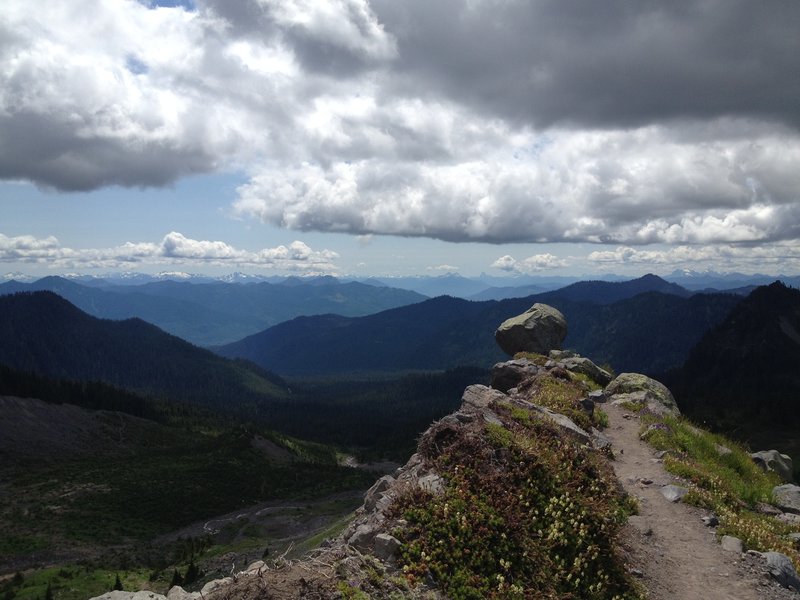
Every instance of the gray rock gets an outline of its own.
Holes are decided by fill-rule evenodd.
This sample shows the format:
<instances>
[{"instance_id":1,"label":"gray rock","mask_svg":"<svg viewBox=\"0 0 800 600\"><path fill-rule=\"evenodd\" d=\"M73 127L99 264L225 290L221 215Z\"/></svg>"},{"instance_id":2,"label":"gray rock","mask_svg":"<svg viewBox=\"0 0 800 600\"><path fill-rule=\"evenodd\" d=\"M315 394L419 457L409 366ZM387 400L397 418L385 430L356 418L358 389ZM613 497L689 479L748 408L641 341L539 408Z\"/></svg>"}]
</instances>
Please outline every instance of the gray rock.
<instances>
[{"instance_id":1,"label":"gray rock","mask_svg":"<svg viewBox=\"0 0 800 600\"><path fill-rule=\"evenodd\" d=\"M564 367L569 371L585 375L600 385L605 386L611 382L613 378L608 372L598 366L587 358L581 357L573 357L562 360Z\"/></svg>"},{"instance_id":2,"label":"gray rock","mask_svg":"<svg viewBox=\"0 0 800 600\"><path fill-rule=\"evenodd\" d=\"M603 390L594 390L588 394L589 399L593 400L596 403L605 403L608 399Z\"/></svg>"},{"instance_id":3,"label":"gray rock","mask_svg":"<svg viewBox=\"0 0 800 600\"><path fill-rule=\"evenodd\" d=\"M726 456L732 454L732 450L726 446L719 444L715 444L715 448L719 456Z\"/></svg>"},{"instance_id":4,"label":"gray rock","mask_svg":"<svg viewBox=\"0 0 800 600\"><path fill-rule=\"evenodd\" d=\"M201 590L200 596L203 597L220 588L230 585L234 580L230 577L226 577L224 578L210 581L205 584Z\"/></svg>"},{"instance_id":5,"label":"gray rock","mask_svg":"<svg viewBox=\"0 0 800 600\"><path fill-rule=\"evenodd\" d=\"M498 328L495 333L495 339L502 350L512 356L519 352L532 352L546 355L552 350L559 350L567 332L567 323L562 313L556 309L546 304L536 303L524 313L506 320Z\"/></svg>"},{"instance_id":6,"label":"gray rock","mask_svg":"<svg viewBox=\"0 0 800 600\"><path fill-rule=\"evenodd\" d=\"M671 502L677 502L681 500L689 491L685 488L671 484L663 486L660 490L663 496Z\"/></svg>"},{"instance_id":7,"label":"gray rock","mask_svg":"<svg viewBox=\"0 0 800 600\"><path fill-rule=\"evenodd\" d=\"M485 421L498 425L502 425L502 422L494 411L490 408L491 402L508 402L509 399L507 395L497 390L481 385L476 385L467 386L462 397L462 403L461 412L468 414L477 414L482 416Z\"/></svg>"},{"instance_id":8,"label":"gray rock","mask_svg":"<svg viewBox=\"0 0 800 600\"><path fill-rule=\"evenodd\" d=\"M115 590L92 598L89 600L167 600L166 596L150 591L142 591L132 592Z\"/></svg>"},{"instance_id":9,"label":"gray rock","mask_svg":"<svg viewBox=\"0 0 800 600\"><path fill-rule=\"evenodd\" d=\"M777 516L783 514L781 510L774 506L770 504L762 502L756 502L754 508L759 513L768 515L773 516Z\"/></svg>"},{"instance_id":10,"label":"gray rock","mask_svg":"<svg viewBox=\"0 0 800 600\"><path fill-rule=\"evenodd\" d=\"M776 519L782 522L792 526L796 526L800 525L800 514L797 514L788 512L784 512L775 516Z\"/></svg>"},{"instance_id":11,"label":"gray rock","mask_svg":"<svg viewBox=\"0 0 800 600\"><path fill-rule=\"evenodd\" d=\"M713 514L711 515L702 517L701 519L705 525L705 526L710 527L718 527L719 523L718 517Z\"/></svg>"},{"instance_id":12,"label":"gray rock","mask_svg":"<svg viewBox=\"0 0 800 600\"><path fill-rule=\"evenodd\" d=\"M421 488L429 492L434 495L438 495L444 492L446 482L442 477L434 473L430 473L417 480L417 485Z\"/></svg>"},{"instance_id":13,"label":"gray rock","mask_svg":"<svg viewBox=\"0 0 800 600\"><path fill-rule=\"evenodd\" d=\"M248 572L257 572L262 569L266 566L265 562L262 560L258 560L250 564L246 570Z\"/></svg>"},{"instance_id":14,"label":"gray rock","mask_svg":"<svg viewBox=\"0 0 800 600\"><path fill-rule=\"evenodd\" d=\"M771 575L784 587L791 587L800 592L800 579L789 557L781 553L775 552L765 552L761 554L765 559Z\"/></svg>"},{"instance_id":15,"label":"gray rock","mask_svg":"<svg viewBox=\"0 0 800 600\"><path fill-rule=\"evenodd\" d=\"M784 511L792 513L800 513L800 486L793 484L784 484L773 488L773 495L776 505Z\"/></svg>"},{"instance_id":16,"label":"gray rock","mask_svg":"<svg viewBox=\"0 0 800 600\"><path fill-rule=\"evenodd\" d=\"M373 528L366 524L363 524L358 526L353 534L348 538L347 543L354 547L362 550L367 549L372 546L376 534Z\"/></svg>"},{"instance_id":17,"label":"gray rock","mask_svg":"<svg viewBox=\"0 0 800 600\"><path fill-rule=\"evenodd\" d=\"M369 512L373 511L384 496L384 494L395 480L393 476L387 475L380 478L367 492L365 496L364 505L366 511Z\"/></svg>"},{"instance_id":18,"label":"gray rock","mask_svg":"<svg viewBox=\"0 0 800 600\"><path fill-rule=\"evenodd\" d=\"M401 545L400 541L388 534L384 533L381 533L375 536L375 546L374 553L376 557L382 560L392 560L398 555Z\"/></svg>"},{"instance_id":19,"label":"gray rock","mask_svg":"<svg viewBox=\"0 0 800 600\"><path fill-rule=\"evenodd\" d=\"M611 382L605 389L606 395L612 397L619 394L627 394L635 392L647 392L645 400L648 409L658 414L670 414L678 416L680 412L673 396L669 389L661 383L644 375L636 373L622 373Z\"/></svg>"},{"instance_id":20,"label":"gray rock","mask_svg":"<svg viewBox=\"0 0 800 600\"><path fill-rule=\"evenodd\" d=\"M785 454L782 454L776 450L766 450L750 454L751 460L766 472L776 472L783 482L791 482L793 478L793 465L791 457Z\"/></svg>"},{"instance_id":21,"label":"gray rock","mask_svg":"<svg viewBox=\"0 0 800 600\"><path fill-rule=\"evenodd\" d=\"M721 545L723 550L740 554L744 552L744 546L742 540L734 536L724 535L721 539Z\"/></svg>"},{"instance_id":22,"label":"gray rock","mask_svg":"<svg viewBox=\"0 0 800 600\"><path fill-rule=\"evenodd\" d=\"M590 434L574 423L571 419L564 415L555 412L545 407L525 402L524 405L531 410L537 412L546 417L561 429L565 433L581 444L590 444L592 439Z\"/></svg>"},{"instance_id":23,"label":"gray rock","mask_svg":"<svg viewBox=\"0 0 800 600\"><path fill-rule=\"evenodd\" d=\"M552 350L548 353L548 357L556 361L560 361L568 358L579 357L579 355L571 351L563 350Z\"/></svg>"},{"instance_id":24,"label":"gray rock","mask_svg":"<svg viewBox=\"0 0 800 600\"><path fill-rule=\"evenodd\" d=\"M610 439L606 435L596 428L592 427L590 430L591 442L593 447L598 450L604 450L611 449L612 443Z\"/></svg>"},{"instance_id":25,"label":"gray rock","mask_svg":"<svg viewBox=\"0 0 800 600\"><path fill-rule=\"evenodd\" d=\"M594 401L588 398L584 398L579 401L582 408L587 414L590 418L594 412L594 405L595 407Z\"/></svg>"},{"instance_id":26,"label":"gray rock","mask_svg":"<svg viewBox=\"0 0 800 600\"><path fill-rule=\"evenodd\" d=\"M535 375L539 372L539 367L528 359L520 359L497 363L493 366L491 374L491 387L502 392L506 392L515 387L524 380Z\"/></svg>"},{"instance_id":27,"label":"gray rock","mask_svg":"<svg viewBox=\"0 0 800 600\"><path fill-rule=\"evenodd\" d=\"M188 592L184 590L181 586L174 586L167 592L167 600L197 600L201 598L200 592Z\"/></svg>"}]
</instances>

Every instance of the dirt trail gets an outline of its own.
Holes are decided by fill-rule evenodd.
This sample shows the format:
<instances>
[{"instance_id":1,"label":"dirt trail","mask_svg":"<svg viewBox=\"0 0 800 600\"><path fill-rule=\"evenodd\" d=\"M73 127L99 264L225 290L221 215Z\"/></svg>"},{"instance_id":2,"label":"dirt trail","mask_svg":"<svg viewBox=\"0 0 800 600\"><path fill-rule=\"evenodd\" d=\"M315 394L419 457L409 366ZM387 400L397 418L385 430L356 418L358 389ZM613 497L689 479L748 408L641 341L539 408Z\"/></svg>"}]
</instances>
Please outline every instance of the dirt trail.
<instances>
[{"instance_id":1,"label":"dirt trail","mask_svg":"<svg viewBox=\"0 0 800 600\"><path fill-rule=\"evenodd\" d=\"M640 515L632 519L625 537L632 564L643 573L643 579L651 600L761 600L799 597L767 580L754 558L724 551L715 539L714 529L706 527L700 518L708 512L680 503L671 503L659 492L663 485L676 482L656 457L654 450L639 439L640 423L636 415L615 406L607 405L602 408L609 414L610 424L605 433L612 442L616 459L613 463L616 474L628 493L639 499Z\"/></svg>"}]
</instances>

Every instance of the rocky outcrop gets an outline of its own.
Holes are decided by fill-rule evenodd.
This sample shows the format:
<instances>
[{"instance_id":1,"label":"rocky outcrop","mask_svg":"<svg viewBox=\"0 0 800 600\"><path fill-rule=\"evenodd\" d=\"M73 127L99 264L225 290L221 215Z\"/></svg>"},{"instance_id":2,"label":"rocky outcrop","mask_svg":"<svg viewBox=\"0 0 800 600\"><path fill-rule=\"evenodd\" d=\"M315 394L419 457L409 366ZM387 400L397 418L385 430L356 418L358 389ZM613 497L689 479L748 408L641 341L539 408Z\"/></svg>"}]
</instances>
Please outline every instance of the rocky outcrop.
<instances>
[{"instance_id":1,"label":"rocky outcrop","mask_svg":"<svg viewBox=\"0 0 800 600\"><path fill-rule=\"evenodd\" d=\"M613 379L612 375L605 370L599 367L593 362L587 358L579 356L574 356L566 358L562 361L565 368L569 371L585 375L600 385L605 386L609 384Z\"/></svg>"},{"instance_id":2,"label":"rocky outcrop","mask_svg":"<svg viewBox=\"0 0 800 600\"><path fill-rule=\"evenodd\" d=\"M498 328L495 333L495 339L502 350L511 356L519 352L531 352L545 355L551 350L559 350L567 332L567 325L566 320L561 312L546 304L536 303L524 313L506 320Z\"/></svg>"},{"instance_id":3,"label":"rocky outcrop","mask_svg":"<svg viewBox=\"0 0 800 600\"><path fill-rule=\"evenodd\" d=\"M774 450L761 451L750 454L751 459L766 472L774 472L785 482L791 482L793 478L793 463L791 457Z\"/></svg>"},{"instance_id":4,"label":"rocky outcrop","mask_svg":"<svg viewBox=\"0 0 800 600\"><path fill-rule=\"evenodd\" d=\"M649 377L636 373L622 373L613 380L605 389L605 394L609 397L610 401L618 404L623 403L630 403L638 405L658 415L672 414L676 416L680 415L680 411L672 394L665 385Z\"/></svg>"},{"instance_id":5,"label":"rocky outcrop","mask_svg":"<svg viewBox=\"0 0 800 600\"><path fill-rule=\"evenodd\" d=\"M774 504L784 511L790 513L800 514L800 486L793 484L786 484L775 487L773 490Z\"/></svg>"},{"instance_id":6,"label":"rocky outcrop","mask_svg":"<svg viewBox=\"0 0 800 600\"><path fill-rule=\"evenodd\" d=\"M491 373L491 387L505 393L516 386L526 378L536 375L540 369L535 363L528 359L519 359L494 364Z\"/></svg>"}]
</instances>

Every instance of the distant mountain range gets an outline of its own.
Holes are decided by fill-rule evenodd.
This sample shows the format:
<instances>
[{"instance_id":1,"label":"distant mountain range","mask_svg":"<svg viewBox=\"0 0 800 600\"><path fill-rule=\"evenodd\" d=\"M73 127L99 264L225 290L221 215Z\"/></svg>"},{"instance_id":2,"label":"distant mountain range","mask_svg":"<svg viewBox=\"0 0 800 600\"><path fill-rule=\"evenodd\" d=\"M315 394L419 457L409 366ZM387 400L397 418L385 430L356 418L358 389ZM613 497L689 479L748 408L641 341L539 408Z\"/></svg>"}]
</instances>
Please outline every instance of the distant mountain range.
<instances>
[{"instance_id":1,"label":"distant mountain range","mask_svg":"<svg viewBox=\"0 0 800 600\"><path fill-rule=\"evenodd\" d=\"M0 296L0 364L53 378L84 381L100 381L129 390L188 403L223 408L232 402L241 406L286 397L289 393L280 379L251 364L225 359L162 331L155 326L138 319L119 321L101 320L86 314L58 295L45 291Z\"/></svg>"},{"instance_id":2,"label":"distant mountain range","mask_svg":"<svg viewBox=\"0 0 800 600\"><path fill-rule=\"evenodd\" d=\"M650 275L627 282L584 282L555 291L523 298L478 302L448 297L442 297L360 318L327 315L294 319L215 350L224 356L246 358L264 367L284 375L299 375L451 368L464 365L486 365L505 358L494 341L493 331L505 319L520 313L536 302L547 302L565 313L570 329L564 345L600 362L608 362L619 371L629 370L652 373L679 366L705 331L722 320L742 298L729 294L715 294L690 297L689 291Z\"/></svg>"},{"instance_id":3,"label":"distant mountain range","mask_svg":"<svg viewBox=\"0 0 800 600\"><path fill-rule=\"evenodd\" d=\"M204 346L227 343L297 316L332 313L350 316L360 316L424 300L425 296L406 290L368 285L356 282L343 283L331 277L317 278L284 278L280 283L258 282L249 284L216 282L197 283L167 279L136 284L112 285L104 280L91 280L89 285L52 275L29 283L10 281L0 284L0 295L18 292L47 290L58 294L93 316L112 319L140 318L193 343Z\"/></svg>"}]
</instances>

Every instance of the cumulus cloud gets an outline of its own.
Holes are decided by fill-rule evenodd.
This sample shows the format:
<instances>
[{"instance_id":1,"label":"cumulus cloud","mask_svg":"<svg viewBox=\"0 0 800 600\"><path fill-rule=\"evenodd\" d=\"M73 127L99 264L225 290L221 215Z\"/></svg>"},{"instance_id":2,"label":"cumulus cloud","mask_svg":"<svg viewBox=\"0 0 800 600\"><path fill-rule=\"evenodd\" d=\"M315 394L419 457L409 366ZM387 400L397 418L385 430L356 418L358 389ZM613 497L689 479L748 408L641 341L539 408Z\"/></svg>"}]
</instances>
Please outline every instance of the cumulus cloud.
<instances>
[{"instance_id":1,"label":"cumulus cloud","mask_svg":"<svg viewBox=\"0 0 800 600\"><path fill-rule=\"evenodd\" d=\"M197 0L196 11L129 1L93 0L79 8L54 0L35 3L9 0L0 15L0 179L21 179L61 190L89 190L109 185L160 186L192 173L237 169L249 178L239 189L233 213L296 230L431 237L449 241L610 243L619 245L770 243L800 238L800 143L798 3L768 3L755 7L744 0L657 3L614 0L596 5L576 0L497 1L291 0ZM173 259L192 259L191 253L236 251L175 242Z\"/></svg>"},{"instance_id":2,"label":"cumulus cloud","mask_svg":"<svg viewBox=\"0 0 800 600\"><path fill-rule=\"evenodd\" d=\"M315 251L302 241L294 241L290 245L253 251L241 250L221 241L195 240L173 231L167 234L159 243L143 242L136 243L128 242L116 247L99 249L75 249L62 246L55 237L37 238L30 236L11 237L0 234L0 262L43 264L59 268L128 268L138 265L204 265L259 268L280 271L295 271L315 273L329 273L335 271L334 261L339 257L337 253L327 250Z\"/></svg>"},{"instance_id":3,"label":"cumulus cloud","mask_svg":"<svg viewBox=\"0 0 800 600\"><path fill-rule=\"evenodd\" d=\"M509 255L505 255L497 259L491 266L504 271L516 273L529 274L569 266L569 261L557 257L549 253L543 253L530 256L522 260L518 261Z\"/></svg>"},{"instance_id":4,"label":"cumulus cloud","mask_svg":"<svg viewBox=\"0 0 800 600\"><path fill-rule=\"evenodd\" d=\"M786 241L770 244L765 244L756 246L724 244L720 245L700 245L692 246L680 245L665 249L649 249L620 246L612 250L593 251L587 257L590 262L610 267L632 265L649 267L690 268L704 268L709 267L719 271L736 270L751 272L786 273L800 271L800 244L796 241Z\"/></svg>"},{"instance_id":5,"label":"cumulus cloud","mask_svg":"<svg viewBox=\"0 0 800 600\"><path fill-rule=\"evenodd\" d=\"M722 126L728 139L700 144L680 139L662 127L648 127L633 131L551 131L546 138L520 136L505 155L501 152L458 162L428 162L394 161L380 157L328 164L308 163L282 170L265 170L239 189L235 210L276 225L301 230L331 230L358 234L375 233L432 237L452 241L522 242L669 243L707 243L791 239L798 235L800 171L793 167L800 159L800 142L787 131L773 131L756 140L736 133L740 127L751 133L744 123L730 122Z\"/></svg>"}]
</instances>

